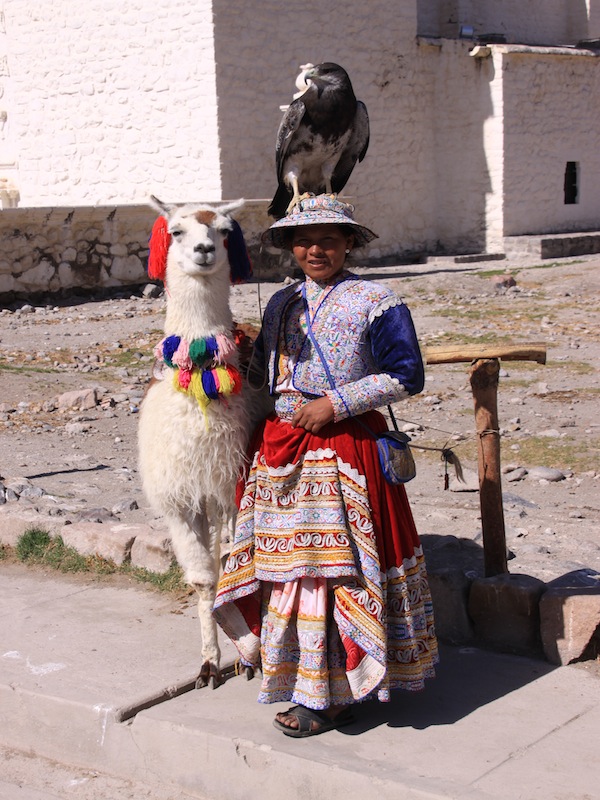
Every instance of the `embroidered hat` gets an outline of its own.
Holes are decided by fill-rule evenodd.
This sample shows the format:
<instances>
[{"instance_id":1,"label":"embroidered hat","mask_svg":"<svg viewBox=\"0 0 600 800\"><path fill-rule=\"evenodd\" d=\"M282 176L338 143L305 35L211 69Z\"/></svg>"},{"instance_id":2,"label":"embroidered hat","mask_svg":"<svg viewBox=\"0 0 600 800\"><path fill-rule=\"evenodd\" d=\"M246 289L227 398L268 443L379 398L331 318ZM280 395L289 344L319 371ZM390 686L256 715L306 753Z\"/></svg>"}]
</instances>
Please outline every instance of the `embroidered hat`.
<instances>
[{"instance_id":1,"label":"embroidered hat","mask_svg":"<svg viewBox=\"0 0 600 800\"><path fill-rule=\"evenodd\" d=\"M353 217L354 207L339 200L335 195L322 194L320 195L311 195L300 200L288 215L276 221L261 237L264 244L271 245L281 249L289 248L289 239L286 235L287 229L297 227L309 225L332 224L348 226L354 235L354 247L361 247L376 238L377 234L356 222Z\"/></svg>"}]
</instances>

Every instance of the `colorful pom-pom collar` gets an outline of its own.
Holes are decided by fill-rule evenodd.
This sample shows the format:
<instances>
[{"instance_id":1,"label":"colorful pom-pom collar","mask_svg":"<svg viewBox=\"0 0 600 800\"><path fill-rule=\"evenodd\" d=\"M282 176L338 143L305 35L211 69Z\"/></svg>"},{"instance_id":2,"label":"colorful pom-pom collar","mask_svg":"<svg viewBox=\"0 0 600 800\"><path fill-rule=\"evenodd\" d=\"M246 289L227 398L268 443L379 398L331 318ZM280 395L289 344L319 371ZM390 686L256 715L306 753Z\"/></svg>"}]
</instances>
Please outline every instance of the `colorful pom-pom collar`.
<instances>
[{"instance_id":1,"label":"colorful pom-pom collar","mask_svg":"<svg viewBox=\"0 0 600 800\"><path fill-rule=\"evenodd\" d=\"M173 384L175 389L193 396L204 411L211 401L224 399L241 391L241 376L238 370L228 362L228 358L236 351L236 342L224 333L219 335L196 339L189 341L176 335L166 336L155 348L154 353L157 360L173 370Z\"/></svg>"}]
</instances>

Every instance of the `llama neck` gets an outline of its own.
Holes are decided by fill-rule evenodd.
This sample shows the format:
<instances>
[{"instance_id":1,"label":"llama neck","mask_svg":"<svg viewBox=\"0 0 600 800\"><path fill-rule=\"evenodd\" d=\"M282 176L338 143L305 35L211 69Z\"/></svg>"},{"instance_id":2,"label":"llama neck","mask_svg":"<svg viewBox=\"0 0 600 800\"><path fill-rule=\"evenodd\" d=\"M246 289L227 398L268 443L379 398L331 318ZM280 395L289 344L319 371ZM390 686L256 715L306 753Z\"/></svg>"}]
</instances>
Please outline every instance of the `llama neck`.
<instances>
[{"instance_id":1,"label":"llama neck","mask_svg":"<svg viewBox=\"0 0 600 800\"><path fill-rule=\"evenodd\" d=\"M229 280L229 266L211 275L200 277L188 276L178 268L167 268L166 284L167 290L167 300L165 326L165 335L177 335L190 340L230 331L233 327L231 310L229 304L230 285Z\"/></svg>"}]
</instances>

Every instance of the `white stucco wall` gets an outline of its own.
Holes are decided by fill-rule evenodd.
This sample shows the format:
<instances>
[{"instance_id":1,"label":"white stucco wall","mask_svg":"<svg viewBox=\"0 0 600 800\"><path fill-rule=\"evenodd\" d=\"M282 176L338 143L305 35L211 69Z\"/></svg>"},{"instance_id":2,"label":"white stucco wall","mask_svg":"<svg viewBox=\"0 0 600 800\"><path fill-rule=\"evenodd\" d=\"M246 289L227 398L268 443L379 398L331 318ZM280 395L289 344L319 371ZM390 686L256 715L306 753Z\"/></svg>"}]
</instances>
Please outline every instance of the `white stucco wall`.
<instances>
[{"instance_id":1,"label":"white stucco wall","mask_svg":"<svg viewBox=\"0 0 600 800\"><path fill-rule=\"evenodd\" d=\"M431 216L432 232L444 252L481 252L485 250L485 208L490 189L490 169L484 136L487 122L495 113L491 99L491 85L494 79L494 72L488 60L481 61L468 56L472 44L459 40L443 39L435 45L422 40L420 48L429 59L430 81L434 91L427 101L430 114L425 127L434 132L434 137L420 161L432 160L436 171L429 187L433 202Z\"/></svg>"},{"instance_id":2,"label":"white stucco wall","mask_svg":"<svg viewBox=\"0 0 600 800\"><path fill-rule=\"evenodd\" d=\"M416 59L416 5L414 0L395 2L388 0L333 0L325 5L319 0L306 0L301 6L266 0L258 6L243 0L214 0L219 120L224 195L271 198L276 188L275 155L276 132L282 116L278 106L291 102L300 63L331 61L341 64L349 71L357 97L367 104L371 125L371 141L365 160L357 166L343 194L356 204L357 215L381 235L373 250L384 254L419 245L430 237L431 221L426 212L431 189L430 177L420 158L423 149L425 108L422 99L423 82Z\"/></svg>"},{"instance_id":3,"label":"white stucco wall","mask_svg":"<svg viewBox=\"0 0 600 800\"><path fill-rule=\"evenodd\" d=\"M508 52L503 55L504 109L504 231L506 235L599 229L600 220L600 57L589 55L570 55ZM580 166L580 195L578 204L564 205L564 173L567 160L578 162Z\"/></svg>"},{"instance_id":4,"label":"white stucco wall","mask_svg":"<svg viewBox=\"0 0 600 800\"><path fill-rule=\"evenodd\" d=\"M42 260L50 281L78 279L68 271L82 266L106 285L114 278L106 259L115 254L109 236L125 236L128 215L119 213L120 226L102 223L117 208L131 211L137 235L127 243L127 258L142 260L147 241L142 206L151 192L169 201L263 198L243 213L250 245L258 250L258 233L269 223L264 211L276 188L274 152L281 105L291 100L300 63L336 60L349 71L358 97L368 105L372 140L365 160L356 167L343 195L356 205L358 219L380 233L366 254L371 260L438 252L500 252L505 235L600 228L600 97L599 58L570 50L567 55L493 45L491 58L471 58L472 42L456 39L458 22L475 25L477 32L505 32L511 38L545 42L600 35L600 0L369 0L305 1L300 7L273 0L181 0L176 8L166 0L90 0L85 4L56 0L48 7L22 0L0 3L0 179L0 208L11 204L10 181L20 191L19 210L42 209L77 211L75 225L55 241L49 231L43 257L26 253L28 237L44 237L43 214L31 218L14 252L10 252L11 209L0 213L2 246L0 292L28 290ZM581 193L578 205L564 206L562 185L566 161L581 163ZM100 206L101 234L85 233L97 229L78 210ZM417 31L439 35L449 29L454 38L417 38Z\"/></svg>"},{"instance_id":5,"label":"white stucco wall","mask_svg":"<svg viewBox=\"0 0 600 800\"><path fill-rule=\"evenodd\" d=\"M220 171L217 142L217 106L211 2L182 2L175 6L167 0L88 0L84 3L62 0L39 4L24 0L11 0L4 5L9 92L1 101L7 113L11 142L18 160L20 206L87 205L144 202L150 192L159 192L168 199L218 198L220 194Z\"/></svg>"}]
</instances>

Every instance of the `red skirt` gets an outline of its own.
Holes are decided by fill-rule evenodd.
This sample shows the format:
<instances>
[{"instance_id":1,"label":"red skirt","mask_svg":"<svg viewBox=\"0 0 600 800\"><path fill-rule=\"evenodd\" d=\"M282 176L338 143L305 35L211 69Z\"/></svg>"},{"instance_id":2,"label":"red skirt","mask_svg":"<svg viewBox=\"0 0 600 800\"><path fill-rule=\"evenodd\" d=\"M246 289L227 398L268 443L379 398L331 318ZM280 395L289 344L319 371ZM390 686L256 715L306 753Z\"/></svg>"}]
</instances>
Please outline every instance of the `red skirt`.
<instances>
[{"instance_id":1,"label":"red skirt","mask_svg":"<svg viewBox=\"0 0 600 800\"><path fill-rule=\"evenodd\" d=\"M433 677L438 652L423 553L403 486L389 485L382 476L374 439L354 418L326 425L315 435L271 416L253 438L248 476L240 485L239 511L234 542L218 586L214 613L218 623L236 644L244 663L261 667L263 674L260 702L288 700L316 708L356 701L375 694L382 700L388 700L390 688L422 689L426 677ZM359 419L373 431L385 430L385 420L378 412L370 412Z\"/></svg>"}]
</instances>

